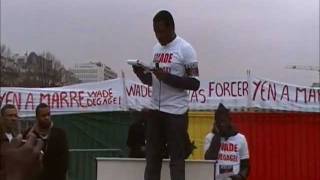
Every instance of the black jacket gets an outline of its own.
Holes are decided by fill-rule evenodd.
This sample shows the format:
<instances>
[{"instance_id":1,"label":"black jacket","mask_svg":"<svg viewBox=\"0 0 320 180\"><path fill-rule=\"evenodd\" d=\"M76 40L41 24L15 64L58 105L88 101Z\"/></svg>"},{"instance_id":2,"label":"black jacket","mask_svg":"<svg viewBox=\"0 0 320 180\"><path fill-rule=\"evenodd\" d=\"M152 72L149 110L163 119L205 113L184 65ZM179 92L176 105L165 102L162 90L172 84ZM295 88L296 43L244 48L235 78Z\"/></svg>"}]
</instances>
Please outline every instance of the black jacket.
<instances>
[{"instance_id":1,"label":"black jacket","mask_svg":"<svg viewBox=\"0 0 320 180\"><path fill-rule=\"evenodd\" d=\"M68 160L69 156L68 149L68 145L65 131L62 129L54 127L52 127L50 134L48 138L49 139L44 140L44 145L43 149L44 153L43 160L43 168L41 172L37 177L36 180L66 180L66 175L68 167ZM37 138L41 138L39 134L35 132L34 133L39 137ZM30 130L30 129L25 133L27 134Z\"/></svg>"},{"instance_id":2,"label":"black jacket","mask_svg":"<svg viewBox=\"0 0 320 180\"><path fill-rule=\"evenodd\" d=\"M9 143L9 140L5 134L5 132L2 126L1 125L0 123L0 180L5 179L4 164L2 152L1 153L2 148L2 144L7 143Z\"/></svg>"}]
</instances>

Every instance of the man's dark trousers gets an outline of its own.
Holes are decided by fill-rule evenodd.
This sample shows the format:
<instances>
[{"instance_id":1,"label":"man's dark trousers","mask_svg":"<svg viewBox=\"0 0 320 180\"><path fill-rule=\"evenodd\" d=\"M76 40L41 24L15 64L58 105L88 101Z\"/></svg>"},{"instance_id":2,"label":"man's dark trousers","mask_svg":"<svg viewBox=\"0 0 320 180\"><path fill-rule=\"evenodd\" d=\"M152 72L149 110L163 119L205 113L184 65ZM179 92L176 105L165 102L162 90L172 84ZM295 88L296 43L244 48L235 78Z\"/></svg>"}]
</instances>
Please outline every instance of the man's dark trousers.
<instances>
[{"instance_id":1,"label":"man's dark trousers","mask_svg":"<svg viewBox=\"0 0 320 180\"><path fill-rule=\"evenodd\" d=\"M146 150L146 158L147 164L145 170L145 180L160 180L161 169L162 163L162 155L163 147L167 144L168 151L170 158L170 170L171 180L185 180L185 147L187 128L187 114L178 115L166 113L155 110L151 110L149 115L150 119L147 120L147 128L146 137L147 141Z\"/></svg>"}]
</instances>

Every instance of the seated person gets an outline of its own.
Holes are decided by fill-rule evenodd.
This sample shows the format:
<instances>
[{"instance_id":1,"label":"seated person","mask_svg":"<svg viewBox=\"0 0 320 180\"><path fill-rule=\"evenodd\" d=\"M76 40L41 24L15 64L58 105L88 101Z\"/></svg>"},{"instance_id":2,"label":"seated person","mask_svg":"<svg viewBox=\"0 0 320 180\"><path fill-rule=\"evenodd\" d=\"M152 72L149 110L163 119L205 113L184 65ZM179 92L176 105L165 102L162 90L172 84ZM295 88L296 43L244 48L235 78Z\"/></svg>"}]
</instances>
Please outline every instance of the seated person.
<instances>
[{"instance_id":1,"label":"seated person","mask_svg":"<svg viewBox=\"0 0 320 180\"><path fill-rule=\"evenodd\" d=\"M216 171L216 180L246 180L249 174L249 154L247 142L245 136L235 130L231 122L231 118L229 114L229 110L225 108L221 103L219 106L215 114L215 119L214 126L212 132L206 135L204 148L206 160L217 160Z\"/></svg>"}]
</instances>

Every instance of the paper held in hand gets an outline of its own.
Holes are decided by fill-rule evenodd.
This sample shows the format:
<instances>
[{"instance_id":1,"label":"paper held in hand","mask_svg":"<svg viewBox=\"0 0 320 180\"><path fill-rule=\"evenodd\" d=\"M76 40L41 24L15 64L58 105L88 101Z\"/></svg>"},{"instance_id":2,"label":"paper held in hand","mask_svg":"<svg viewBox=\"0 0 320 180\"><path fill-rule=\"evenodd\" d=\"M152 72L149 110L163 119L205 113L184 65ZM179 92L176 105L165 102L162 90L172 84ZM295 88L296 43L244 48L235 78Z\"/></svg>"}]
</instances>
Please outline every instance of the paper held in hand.
<instances>
[{"instance_id":1,"label":"paper held in hand","mask_svg":"<svg viewBox=\"0 0 320 180\"><path fill-rule=\"evenodd\" d=\"M128 64L134 66L132 65L137 66L138 66L143 68L148 71L151 71L155 68L151 66L149 65L148 65L140 60L136 59L131 59L127 60L127 62Z\"/></svg>"}]
</instances>

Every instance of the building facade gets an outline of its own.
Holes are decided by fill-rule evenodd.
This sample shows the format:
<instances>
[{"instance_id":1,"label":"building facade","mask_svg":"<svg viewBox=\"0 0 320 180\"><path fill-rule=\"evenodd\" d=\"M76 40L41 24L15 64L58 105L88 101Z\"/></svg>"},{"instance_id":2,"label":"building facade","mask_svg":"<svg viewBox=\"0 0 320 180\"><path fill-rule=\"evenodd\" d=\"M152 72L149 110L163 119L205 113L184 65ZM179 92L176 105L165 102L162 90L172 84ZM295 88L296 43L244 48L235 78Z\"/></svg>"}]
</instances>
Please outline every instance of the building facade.
<instances>
[{"instance_id":1,"label":"building facade","mask_svg":"<svg viewBox=\"0 0 320 180\"><path fill-rule=\"evenodd\" d=\"M75 64L74 68L71 68L70 71L73 72L78 79L85 83L86 82L93 82L100 81L117 78L117 74L109 67L105 65L100 62L91 62L87 63Z\"/></svg>"}]
</instances>

